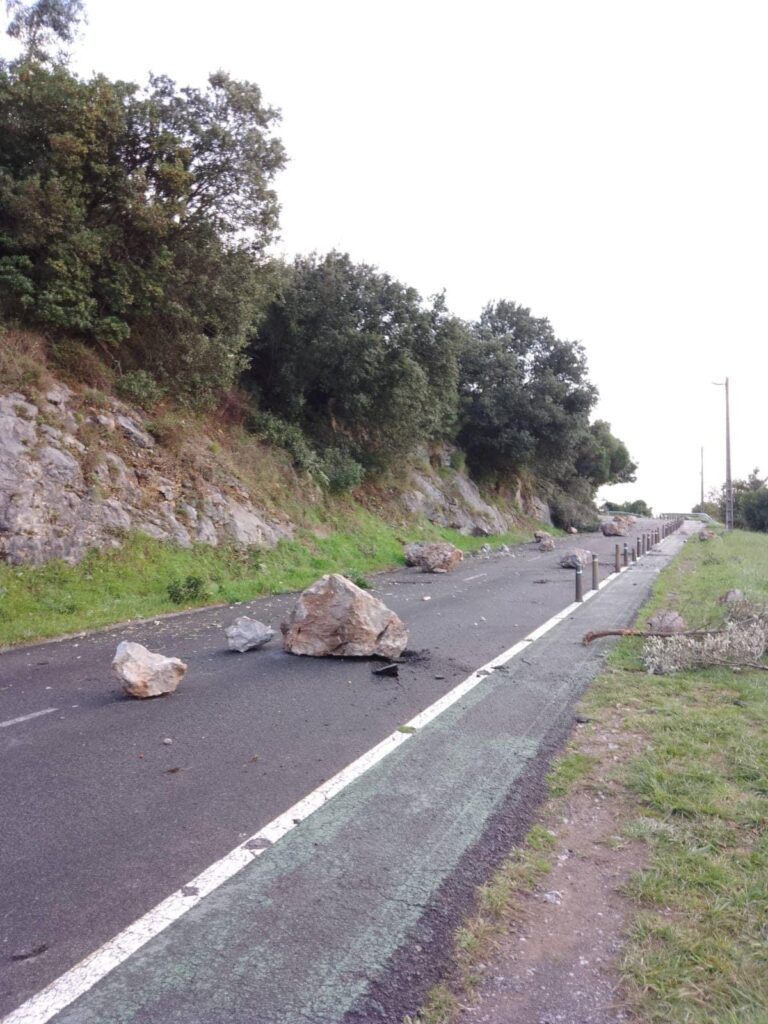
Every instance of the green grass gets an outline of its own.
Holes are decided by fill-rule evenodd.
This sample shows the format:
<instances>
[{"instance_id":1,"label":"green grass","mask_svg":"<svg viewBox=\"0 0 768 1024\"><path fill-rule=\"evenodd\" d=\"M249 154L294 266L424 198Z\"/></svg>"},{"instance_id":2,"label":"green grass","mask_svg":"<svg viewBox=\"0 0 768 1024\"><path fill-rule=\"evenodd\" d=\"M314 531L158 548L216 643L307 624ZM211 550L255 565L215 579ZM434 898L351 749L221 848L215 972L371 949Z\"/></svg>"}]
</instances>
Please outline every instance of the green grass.
<instances>
[{"instance_id":1,"label":"green grass","mask_svg":"<svg viewBox=\"0 0 768 1024\"><path fill-rule=\"evenodd\" d=\"M326 515L321 525L330 535L319 537L307 529L300 531L294 541L281 541L273 550L218 548L198 544L190 551L133 533L119 549L90 553L75 567L56 560L41 567L15 567L0 563L0 647L106 626L114 623L212 603L246 601L265 594L303 589L324 573L339 572L363 585L369 573L403 564L402 540L448 540L467 551L477 550L485 543L518 543L531 537L527 530L492 538L469 537L427 524L397 531L368 512L343 508L334 515Z\"/></svg>"},{"instance_id":2,"label":"green grass","mask_svg":"<svg viewBox=\"0 0 768 1024\"><path fill-rule=\"evenodd\" d=\"M606 709L623 709L626 729L644 737L646 749L618 773L637 813L626 827L626 835L648 844L649 868L630 879L625 891L638 908L622 962L629 1006L645 1024L767 1024L768 1015L768 681L763 673L712 669L666 677L650 677L639 671L640 640L623 640L609 659L609 669L590 691L584 707L597 717ZM658 580L652 599L639 618L641 623L658 607L676 608L692 626L719 624L724 613L716 598L735 586L754 598L768 599L768 536L736 532L705 545L693 540Z\"/></svg>"}]
</instances>

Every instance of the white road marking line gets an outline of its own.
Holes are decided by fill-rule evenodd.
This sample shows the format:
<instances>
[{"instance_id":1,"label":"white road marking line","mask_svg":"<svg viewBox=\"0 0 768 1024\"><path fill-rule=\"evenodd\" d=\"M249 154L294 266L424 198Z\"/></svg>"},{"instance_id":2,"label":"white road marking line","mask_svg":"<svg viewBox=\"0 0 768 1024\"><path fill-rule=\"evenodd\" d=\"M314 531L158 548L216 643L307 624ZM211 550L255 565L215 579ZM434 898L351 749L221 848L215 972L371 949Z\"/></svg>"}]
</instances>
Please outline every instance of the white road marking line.
<instances>
[{"instance_id":1,"label":"white road marking line","mask_svg":"<svg viewBox=\"0 0 768 1024\"><path fill-rule=\"evenodd\" d=\"M412 736L416 732L433 720L473 689L494 669L508 662L581 607L581 603L572 603L514 645L481 667L450 691L405 724L406 733L397 730L301 800L114 937L3 1019L0 1024L44 1024L86 992L148 942L295 828L299 824ZM600 583L600 590L618 577L614 572ZM585 602L598 592L590 590L584 594Z\"/></svg>"},{"instance_id":2,"label":"white road marking line","mask_svg":"<svg viewBox=\"0 0 768 1024\"><path fill-rule=\"evenodd\" d=\"M58 710L57 708L49 708L12 719L0 722L0 728L8 727L45 715L52 713Z\"/></svg>"},{"instance_id":3,"label":"white road marking line","mask_svg":"<svg viewBox=\"0 0 768 1024\"><path fill-rule=\"evenodd\" d=\"M487 576L489 573L482 573L468 577L463 578L463 581L467 582L470 581Z\"/></svg>"}]
</instances>

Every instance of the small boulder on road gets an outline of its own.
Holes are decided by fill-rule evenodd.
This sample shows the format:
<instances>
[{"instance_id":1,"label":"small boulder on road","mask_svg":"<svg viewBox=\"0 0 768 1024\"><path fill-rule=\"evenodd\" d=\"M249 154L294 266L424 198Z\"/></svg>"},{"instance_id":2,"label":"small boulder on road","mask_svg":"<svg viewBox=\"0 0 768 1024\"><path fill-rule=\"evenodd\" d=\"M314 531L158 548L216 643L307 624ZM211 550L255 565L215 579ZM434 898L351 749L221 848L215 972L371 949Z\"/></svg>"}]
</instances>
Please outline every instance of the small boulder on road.
<instances>
[{"instance_id":1,"label":"small boulder on road","mask_svg":"<svg viewBox=\"0 0 768 1024\"><path fill-rule=\"evenodd\" d=\"M137 698L155 697L174 692L187 670L187 665L179 659L152 652L139 643L124 641L118 645L111 667L128 695Z\"/></svg>"},{"instance_id":2,"label":"small boulder on road","mask_svg":"<svg viewBox=\"0 0 768 1024\"><path fill-rule=\"evenodd\" d=\"M270 641L274 635L274 630L269 626L259 621L246 616L241 616L224 629L227 640L229 650L243 653L249 650L258 649Z\"/></svg>"},{"instance_id":3,"label":"small boulder on road","mask_svg":"<svg viewBox=\"0 0 768 1024\"><path fill-rule=\"evenodd\" d=\"M548 535L543 535L542 538L538 544L538 550L545 553L550 552L555 550L555 543L553 538Z\"/></svg>"},{"instance_id":4,"label":"small boulder on road","mask_svg":"<svg viewBox=\"0 0 768 1024\"><path fill-rule=\"evenodd\" d=\"M560 566L564 568L569 568L576 569L580 567L583 568L590 564L592 560L592 553L586 549L574 548L565 552L560 559Z\"/></svg>"}]
</instances>

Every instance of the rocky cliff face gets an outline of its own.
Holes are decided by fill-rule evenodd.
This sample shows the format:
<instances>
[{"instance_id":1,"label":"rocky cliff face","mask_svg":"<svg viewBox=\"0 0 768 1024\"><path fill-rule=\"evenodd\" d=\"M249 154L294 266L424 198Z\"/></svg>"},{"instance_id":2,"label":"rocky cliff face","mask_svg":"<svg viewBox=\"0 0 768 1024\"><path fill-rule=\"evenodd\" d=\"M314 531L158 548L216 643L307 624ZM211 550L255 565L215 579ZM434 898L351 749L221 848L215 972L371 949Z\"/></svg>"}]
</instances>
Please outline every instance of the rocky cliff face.
<instances>
[{"instance_id":1,"label":"rocky cliff face","mask_svg":"<svg viewBox=\"0 0 768 1024\"><path fill-rule=\"evenodd\" d=\"M267 511L232 469L209 454L201 465L179 458L156 442L140 413L118 401L102 397L97 405L58 382L33 399L17 392L0 396L0 559L15 564L41 564L56 557L74 564L91 548L117 547L130 530L187 547L197 543L269 547L293 535L295 526L285 515ZM468 534L489 535L506 532L514 524L514 511L505 512L485 501L473 483L462 473L450 468L448 450L437 467L424 458L421 468L410 471L409 483L398 499L404 511ZM518 509L538 518L547 518L546 505L527 504L518 496Z\"/></svg>"},{"instance_id":2,"label":"rocky cliff face","mask_svg":"<svg viewBox=\"0 0 768 1024\"><path fill-rule=\"evenodd\" d=\"M58 383L36 404L17 392L0 397L0 558L14 564L40 564L55 558L76 563L90 547L118 546L129 529L187 547L196 541L214 545L227 542L245 545L273 546L279 538L292 536L291 523L272 519L255 506L239 481L233 479L224 487L184 478L183 472L169 474L169 462L135 413L114 399L103 409L84 413L73 408L73 392Z\"/></svg>"}]
</instances>

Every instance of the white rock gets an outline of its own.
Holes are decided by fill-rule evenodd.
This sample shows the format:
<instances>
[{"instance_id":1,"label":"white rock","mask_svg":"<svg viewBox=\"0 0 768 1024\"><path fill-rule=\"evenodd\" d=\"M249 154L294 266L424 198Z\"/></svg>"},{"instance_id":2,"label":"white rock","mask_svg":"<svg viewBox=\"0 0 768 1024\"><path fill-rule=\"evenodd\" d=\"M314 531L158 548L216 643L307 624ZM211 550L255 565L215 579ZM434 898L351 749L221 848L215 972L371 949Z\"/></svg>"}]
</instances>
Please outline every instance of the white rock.
<instances>
[{"instance_id":1,"label":"white rock","mask_svg":"<svg viewBox=\"0 0 768 1024\"><path fill-rule=\"evenodd\" d=\"M242 615L225 628L229 650L236 651L242 653L252 649L257 649L265 645L274 635L274 630L269 626L257 620Z\"/></svg>"},{"instance_id":2,"label":"white rock","mask_svg":"<svg viewBox=\"0 0 768 1024\"><path fill-rule=\"evenodd\" d=\"M187 665L177 658L169 657L150 651L142 645L134 642L124 641L118 645L112 665L113 670L121 682L126 693L130 696L138 698L152 697L174 692L187 670Z\"/></svg>"}]
</instances>

